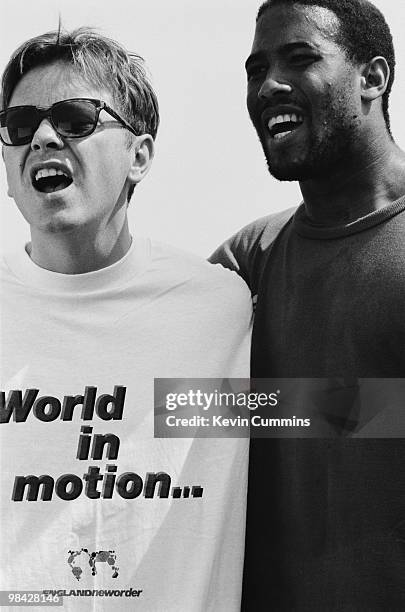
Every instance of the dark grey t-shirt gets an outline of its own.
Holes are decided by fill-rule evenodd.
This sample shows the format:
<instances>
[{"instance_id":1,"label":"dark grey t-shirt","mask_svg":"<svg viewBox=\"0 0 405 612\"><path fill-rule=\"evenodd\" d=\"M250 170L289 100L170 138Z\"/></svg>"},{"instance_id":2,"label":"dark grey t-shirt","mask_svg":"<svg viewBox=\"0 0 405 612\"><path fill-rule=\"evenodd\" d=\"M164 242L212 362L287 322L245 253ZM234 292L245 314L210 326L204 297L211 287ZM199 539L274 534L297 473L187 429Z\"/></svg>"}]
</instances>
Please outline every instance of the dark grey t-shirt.
<instances>
[{"instance_id":1,"label":"dark grey t-shirt","mask_svg":"<svg viewBox=\"0 0 405 612\"><path fill-rule=\"evenodd\" d=\"M405 439L357 439L343 437L326 440L251 440L247 537L243 609L254 612L264 610L401 610L405 608ZM405 377L405 197L387 207L345 226L326 228L311 225L302 206L293 214L291 210L259 220L237 234L215 252L211 259L238 271L258 297L252 348L252 377L375 378ZM395 435L395 423L388 423L387 436Z\"/></svg>"}]
</instances>

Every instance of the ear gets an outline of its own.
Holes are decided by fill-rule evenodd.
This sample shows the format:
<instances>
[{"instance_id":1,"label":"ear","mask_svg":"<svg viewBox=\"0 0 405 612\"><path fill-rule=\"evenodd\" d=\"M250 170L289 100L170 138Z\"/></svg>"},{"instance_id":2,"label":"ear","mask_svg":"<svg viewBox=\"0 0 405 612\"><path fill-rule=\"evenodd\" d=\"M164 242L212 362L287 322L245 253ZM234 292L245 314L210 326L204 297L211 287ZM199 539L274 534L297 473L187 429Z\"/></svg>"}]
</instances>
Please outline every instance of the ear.
<instances>
[{"instance_id":1,"label":"ear","mask_svg":"<svg viewBox=\"0 0 405 612\"><path fill-rule=\"evenodd\" d=\"M152 163L154 155L154 139L148 134L144 134L136 137L132 149L133 156L131 165L128 174L128 179L130 183L135 185L141 181L148 172Z\"/></svg>"},{"instance_id":2,"label":"ear","mask_svg":"<svg viewBox=\"0 0 405 612\"><path fill-rule=\"evenodd\" d=\"M388 82L390 75L390 69L385 58L380 56L374 58L363 67L361 79L361 94L363 102L370 102L378 98L383 96L387 88Z\"/></svg>"}]
</instances>

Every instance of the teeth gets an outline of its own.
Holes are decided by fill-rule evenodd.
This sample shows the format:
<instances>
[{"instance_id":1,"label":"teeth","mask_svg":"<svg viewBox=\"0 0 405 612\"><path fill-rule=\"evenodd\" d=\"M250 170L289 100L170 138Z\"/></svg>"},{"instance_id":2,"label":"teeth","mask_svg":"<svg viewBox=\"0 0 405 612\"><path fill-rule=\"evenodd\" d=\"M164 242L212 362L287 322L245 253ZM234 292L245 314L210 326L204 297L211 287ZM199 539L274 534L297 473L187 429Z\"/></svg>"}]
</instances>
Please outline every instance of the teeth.
<instances>
[{"instance_id":1,"label":"teeth","mask_svg":"<svg viewBox=\"0 0 405 612\"><path fill-rule=\"evenodd\" d=\"M298 123L302 123L304 119L302 115L294 113L290 114L280 115L273 117L269 120L268 125L269 130L271 130L276 124L281 123L289 122Z\"/></svg>"},{"instance_id":2,"label":"teeth","mask_svg":"<svg viewBox=\"0 0 405 612\"><path fill-rule=\"evenodd\" d=\"M286 131L288 132L284 132L276 134L275 134L273 138L276 140L280 140L284 138L290 134L292 132L290 131Z\"/></svg>"},{"instance_id":3,"label":"teeth","mask_svg":"<svg viewBox=\"0 0 405 612\"><path fill-rule=\"evenodd\" d=\"M59 175L62 176L69 178L67 174L61 170L56 168L45 168L37 171L34 177L36 181L42 178Z\"/></svg>"}]
</instances>

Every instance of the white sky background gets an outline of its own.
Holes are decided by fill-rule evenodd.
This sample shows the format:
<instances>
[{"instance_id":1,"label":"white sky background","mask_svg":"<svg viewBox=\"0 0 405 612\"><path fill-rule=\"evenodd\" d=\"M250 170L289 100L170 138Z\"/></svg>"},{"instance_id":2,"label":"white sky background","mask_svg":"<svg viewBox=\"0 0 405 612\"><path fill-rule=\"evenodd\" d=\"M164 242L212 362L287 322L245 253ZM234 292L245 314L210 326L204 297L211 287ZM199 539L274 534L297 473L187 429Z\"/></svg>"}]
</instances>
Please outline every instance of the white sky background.
<instances>
[{"instance_id":1,"label":"white sky background","mask_svg":"<svg viewBox=\"0 0 405 612\"><path fill-rule=\"evenodd\" d=\"M95 27L146 59L158 97L161 113L161 125L157 140L157 152L151 172L136 190L130 206L131 230L205 256L232 233L255 218L299 203L300 193L296 183L279 183L268 174L261 149L245 107L246 80L243 66L252 44L255 18L260 0L141 0L0 0L1 14L0 37L0 71L4 69L10 55L20 43L31 37L57 27L59 12L66 29L84 25ZM381 9L392 29L397 57L397 76L391 100L391 118L394 137L401 147L405 147L405 123L402 110L405 102L405 3L395 0L375 0L375 4ZM29 238L28 226L7 194L4 167L0 168L0 252L25 242Z\"/></svg>"}]
</instances>

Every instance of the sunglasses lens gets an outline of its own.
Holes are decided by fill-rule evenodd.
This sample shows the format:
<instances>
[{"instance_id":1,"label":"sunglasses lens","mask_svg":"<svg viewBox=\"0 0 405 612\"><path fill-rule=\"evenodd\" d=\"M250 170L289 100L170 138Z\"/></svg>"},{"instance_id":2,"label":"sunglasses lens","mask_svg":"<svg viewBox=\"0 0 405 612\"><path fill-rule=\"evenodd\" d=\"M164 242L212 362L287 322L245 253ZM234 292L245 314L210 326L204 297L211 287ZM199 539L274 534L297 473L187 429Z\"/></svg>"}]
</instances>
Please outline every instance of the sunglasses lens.
<instances>
[{"instance_id":1,"label":"sunglasses lens","mask_svg":"<svg viewBox=\"0 0 405 612\"><path fill-rule=\"evenodd\" d=\"M79 99L77 100L69 100L54 104L48 111L31 106L14 107L0 113L0 133L1 139L5 144L17 146L30 143L42 120L46 117L50 117L52 123L57 132L64 137L78 138L86 136L92 133L96 126L99 112L97 104L90 100Z\"/></svg>"},{"instance_id":2,"label":"sunglasses lens","mask_svg":"<svg viewBox=\"0 0 405 612\"><path fill-rule=\"evenodd\" d=\"M26 144L30 142L38 126L38 116L35 107L24 107L20 108L10 109L1 115L0 124L0 132L1 138L6 144L17 145Z\"/></svg>"},{"instance_id":3,"label":"sunglasses lens","mask_svg":"<svg viewBox=\"0 0 405 612\"><path fill-rule=\"evenodd\" d=\"M83 100L73 100L56 104L52 109L52 121L60 135L68 137L82 137L91 133L95 129L97 118L97 109L93 102Z\"/></svg>"}]
</instances>

